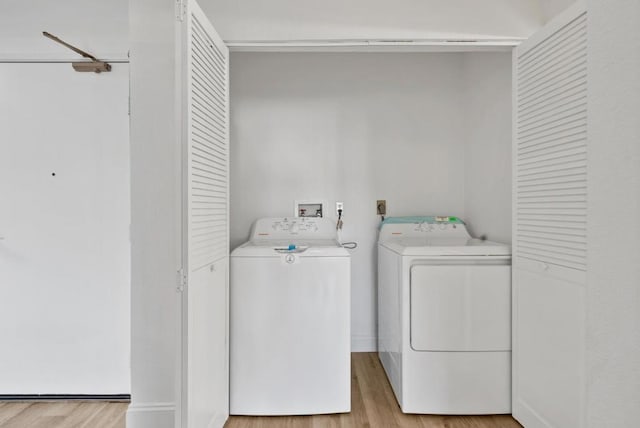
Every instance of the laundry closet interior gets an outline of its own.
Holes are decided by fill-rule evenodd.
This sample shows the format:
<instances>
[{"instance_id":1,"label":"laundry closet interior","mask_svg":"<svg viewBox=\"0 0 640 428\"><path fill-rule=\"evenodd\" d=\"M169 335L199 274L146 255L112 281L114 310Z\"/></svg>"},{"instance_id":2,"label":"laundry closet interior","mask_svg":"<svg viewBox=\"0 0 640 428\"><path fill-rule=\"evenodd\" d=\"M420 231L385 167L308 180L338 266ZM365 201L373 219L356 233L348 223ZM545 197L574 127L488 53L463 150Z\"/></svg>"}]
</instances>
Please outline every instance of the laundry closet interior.
<instances>
[{"instance_id":1,"label":"laundry closet interior","mask_svg":"<svg viewBox=\"0 0 640 428\"><path fill-rule=\"evenodd\" d=\"M230 58L230 154L230 238L232 249L247 240L250 226L257 218L293 216L295 200L316 198L327 202L326 217L337 218L335 202L344 202L342 239L359 243L352 253L352 351L376 351L376 289L377 255L376 246L381 218L376 211L376 200L387 200L387 216L448 215L463 218L474 236L510 243L511 234L511 50L499 52L332 53L231 52Z\"/></svg>"}]
</instances>

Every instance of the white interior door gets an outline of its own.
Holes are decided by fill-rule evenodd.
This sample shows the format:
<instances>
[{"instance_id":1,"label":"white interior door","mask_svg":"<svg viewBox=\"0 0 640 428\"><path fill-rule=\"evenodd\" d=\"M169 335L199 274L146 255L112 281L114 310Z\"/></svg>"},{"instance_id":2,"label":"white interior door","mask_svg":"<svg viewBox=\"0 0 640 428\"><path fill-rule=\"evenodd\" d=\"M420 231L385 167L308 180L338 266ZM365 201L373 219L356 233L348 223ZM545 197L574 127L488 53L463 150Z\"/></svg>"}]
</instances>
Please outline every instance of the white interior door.
<instances>
[{"instance_id":1,"label":"white interior door","mask_svg":"<svg viewBox=\"0 0 640 428\"><path fill-rule=\"evenodd\" d=\"M518 47L514 55L515 81L514 209L513 302L513 415L526 427L584 427L585 367L587 235L587 20L584 5L578 2L531 38Z\"/></svg>"},{"instance_id":2,"label":"white interior door","mask_svg":"<svg viewBox=\"0 0 640 428\"><path fill-rule=\"evenodd\" d=\"M228 184L228 49L195 1L188 1L184 11L182 28L183 136L183 248L185 284L183 292L183 360L181 417L183 427L214 427L223 425L228 416L229 403L228 380Z\"/></svg>"},{"instance_id":3,"label":"white interior door","mask_svg":"<svg viewBox=\"0 0 640 428\"><path fill-rule=\"evenodd\" d=\"M76 73L69 63L2 63L0 67L0 284L0 394L16 395L31 394L128 394L130 390L130 247L129 239L130 201L128 87L129 64L114 64L111 73Z\"/></svg>"}]
</instances>

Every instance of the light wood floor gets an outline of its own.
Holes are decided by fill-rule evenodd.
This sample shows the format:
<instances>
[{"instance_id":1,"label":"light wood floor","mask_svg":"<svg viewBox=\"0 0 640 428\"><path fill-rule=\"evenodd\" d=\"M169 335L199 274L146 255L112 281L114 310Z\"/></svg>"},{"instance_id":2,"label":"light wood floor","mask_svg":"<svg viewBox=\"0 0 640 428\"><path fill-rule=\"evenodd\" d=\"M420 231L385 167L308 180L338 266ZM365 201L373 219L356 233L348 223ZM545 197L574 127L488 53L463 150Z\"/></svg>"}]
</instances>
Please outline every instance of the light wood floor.
<instances>
[{"instance_id":1,"label":"light wood floor","mask_svg":"<svg viewBox=\"0 0 640 428\"><path fill-rule=\"evenodd\" d=\"M522 427L508 415L494 416L453 416L405 415L400 411L391 388L375 353L354 353L352 357L352 412L348 414L288 417L251 417L231 416L224 428L278 428L282 427L293 428L369 427L376 428L408 427L425 428L518 428ZM0 402L0 428L124 428L127 403L81 402Z\"/></svg>"},{"instance_id":2,"label":"light wood floor","mask_svg":"<svg viewBox=\"0 0 640 428\"><path fill-rule=\"evenodd\" d=\"M7 428L125 428L125 413L129 403L82 402L74 401L67 402L0 402L0 427Z\"/></svg>"},{"instance_id":3,"label":"light wood floor","mask_svg":"<svg viewBox=\"0 0 640 428\"><path fill-rule=\"evenodd\" d=\"M308 428L341 427L345 428L374 427L386 428L399 427L434 428L521 428L520 424L509 415L489 416L454 416L410 415L402 414L376 353L352 353L351 413L347 414L287 417L249 417L231 416L225 425L225 428L278 428L282 427L293 428Z\"/></svg>"}]
</instances>

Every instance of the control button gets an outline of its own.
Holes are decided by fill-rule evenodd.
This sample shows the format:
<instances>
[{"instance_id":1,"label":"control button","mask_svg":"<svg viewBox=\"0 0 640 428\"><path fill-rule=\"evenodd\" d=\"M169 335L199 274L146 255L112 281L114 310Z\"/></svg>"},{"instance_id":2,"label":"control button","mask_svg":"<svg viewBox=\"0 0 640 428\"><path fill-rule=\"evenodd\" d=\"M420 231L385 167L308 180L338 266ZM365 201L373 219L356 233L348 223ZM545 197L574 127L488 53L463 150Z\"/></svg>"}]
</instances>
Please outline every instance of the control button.
<instances>
[{"instance_id":1,"label":"control button","mask_svg":"<svg viewBox=\"0 0 640 428\"><path fill-rule=\"evenodd\" d=\"M286 263L291 264L293 264L295 261L295 256L291 254L287 254L285 257L285 259Z\"/></svg>"},{"instance_id":2,"label":"control button","mask_svg":"<svg viewBox=\"0 0 640 428\"><path fill-rule=\"evenodd\" d=\"M299 230L299 226L295 223L293 223L290 228L290 232L293 233L297 233Z\"/></svg>"},{"instance_id":3,"label":"control button","mask_svg":"<svg viewBox=\"0 0 640 428\"><path fill-rule=\"evenodd\" d=\"M419 230L423 232L429 232L433 231L433 225L427 222L425 222L421 224Z\"/></svg>"}]
</instances>

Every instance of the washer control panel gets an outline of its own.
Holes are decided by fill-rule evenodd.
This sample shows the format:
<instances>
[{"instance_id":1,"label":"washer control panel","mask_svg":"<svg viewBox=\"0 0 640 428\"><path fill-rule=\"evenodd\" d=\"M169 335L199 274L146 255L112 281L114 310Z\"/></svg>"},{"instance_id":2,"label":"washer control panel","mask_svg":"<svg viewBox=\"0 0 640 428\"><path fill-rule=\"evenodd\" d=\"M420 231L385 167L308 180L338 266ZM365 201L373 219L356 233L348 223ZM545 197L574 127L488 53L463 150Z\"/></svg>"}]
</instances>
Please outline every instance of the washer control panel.
<instances>
[{"instance_id":1,"label":"washer control panel","mask_svg":"<svg viewBox=\"0 0 640 428\"><path fill-rule=\"evenodd\" d=\"M281 220L275 221L272 223L271 228L275 231L288 231L293 234L297 233L312 232L310 233L317 232L319 228L317 224L316 219L308 219L303 217L298 219L299 218L291 219L285 218Z\"/></svg>"},{"instance_id":2,"label":"washer control panel","mask_svg":"<svg viewBox=\"0 0 640 428\"><path fill-rule=\"evenodd\" d=\"M337 239L335 222L326 218L313 217L309 218L305 217L281 217L279 218L263 218L256 221L253 225L250 240L257 240L308 239Z\"/></svg>"}]
</instances>

